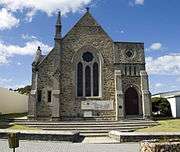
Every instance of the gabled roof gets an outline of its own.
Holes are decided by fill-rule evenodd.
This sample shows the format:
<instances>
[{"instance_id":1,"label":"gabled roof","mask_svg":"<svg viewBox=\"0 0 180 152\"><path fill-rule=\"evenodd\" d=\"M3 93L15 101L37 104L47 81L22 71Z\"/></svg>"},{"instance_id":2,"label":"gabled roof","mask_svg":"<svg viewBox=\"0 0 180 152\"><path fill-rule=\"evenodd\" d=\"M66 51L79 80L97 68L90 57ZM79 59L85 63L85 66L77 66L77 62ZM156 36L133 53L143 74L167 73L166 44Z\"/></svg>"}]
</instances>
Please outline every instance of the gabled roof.
<instances>
[{"instance_id":1,"label":"gabled roof","mask_svg":"<svg viewBox=\"0 0 180 152\"><path fill-rule=\"evenodd\" d=\"M79 20L66 34L62 39L62 42L64 38L65 39L69 33L71 33L75 27L97 27L101 28L103 33L113 42L112 38L108 35L100 25L94 18L88 10ZM42 64L53 50L54 48L46 55L45 54L45 58L44 55L41 61L38 65L39 66ZM61 21L56 21L59 22Z\"/></svg>"},{"instance_id":2,"label":"gabled roof","mask_svg":"<svg viewBox=\"0 0 180 152\"><path fill-rule=\"evenodd\" d=\"M101 28L103 33L113 42L112 38L107 34L107 33L95 19L88 10L80 19L69 31L70 32L65 33L67 34L62 38L65 39L69 33L71 33L75 27L97 27Z\"/></svg>"},{"instance_id":3,"label":"gabled roof","mask_svg":"<svg viewBox=\"0 0 180 152\"><path fill-rule=\"evenodd\" d=\"M74 25L76 26L100 26L97 22L93 17L89 11L88 11L83 15L85 16L82 16L80 20Z\"/></svg>"}]
</instances>

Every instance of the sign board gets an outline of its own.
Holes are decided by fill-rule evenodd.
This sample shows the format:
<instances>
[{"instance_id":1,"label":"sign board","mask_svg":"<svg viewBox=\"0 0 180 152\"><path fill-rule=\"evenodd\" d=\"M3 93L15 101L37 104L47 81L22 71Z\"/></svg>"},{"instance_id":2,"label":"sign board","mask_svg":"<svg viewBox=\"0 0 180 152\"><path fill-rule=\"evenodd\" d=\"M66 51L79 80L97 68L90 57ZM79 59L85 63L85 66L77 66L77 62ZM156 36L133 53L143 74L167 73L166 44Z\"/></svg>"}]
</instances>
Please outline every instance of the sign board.
<instances>
[{"instance_id":1,"label":"sign board","mask_svg":"<svg viewBox=\"0 0 180 152\"><path fill-rule=\"evenodd\" d=\"M82 101L81 104L81 109L84 110L113 110L113 101L111 100L89 100L85 101Z\"/></svg>"}]
</instances>

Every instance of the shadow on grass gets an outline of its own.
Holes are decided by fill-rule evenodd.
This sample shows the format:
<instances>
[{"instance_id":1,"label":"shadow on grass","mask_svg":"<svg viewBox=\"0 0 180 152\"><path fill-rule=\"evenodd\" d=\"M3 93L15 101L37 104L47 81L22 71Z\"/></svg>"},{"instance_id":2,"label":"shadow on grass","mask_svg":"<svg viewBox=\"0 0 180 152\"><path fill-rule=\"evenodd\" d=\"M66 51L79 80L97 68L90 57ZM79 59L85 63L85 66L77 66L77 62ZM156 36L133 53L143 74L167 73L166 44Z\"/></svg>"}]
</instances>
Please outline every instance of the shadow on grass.
<instances>
[{"instance_id":1,"label":"shadow on grass","mask_svg":"<svg viewBox=\"0 0 180 152\"><path fill-rule=\"evenodd\" d=\"M10 114L4 114L0 115L0 129L6 129L12 127L13 126L12 122L13 123L15 118L18 118L27 116L27 113L12 113Z\"/></svg>"},{"instance_id":2,"label":"shadow on grass","mask_svg":"<svg viewBox=\"0 0 180 152\"><path fill-rule=\"evenodd\" d=\"M155 116L152 118L154 121L167 120L176 120L178 118L169 117Z\"/></svg>"}]
</instances>

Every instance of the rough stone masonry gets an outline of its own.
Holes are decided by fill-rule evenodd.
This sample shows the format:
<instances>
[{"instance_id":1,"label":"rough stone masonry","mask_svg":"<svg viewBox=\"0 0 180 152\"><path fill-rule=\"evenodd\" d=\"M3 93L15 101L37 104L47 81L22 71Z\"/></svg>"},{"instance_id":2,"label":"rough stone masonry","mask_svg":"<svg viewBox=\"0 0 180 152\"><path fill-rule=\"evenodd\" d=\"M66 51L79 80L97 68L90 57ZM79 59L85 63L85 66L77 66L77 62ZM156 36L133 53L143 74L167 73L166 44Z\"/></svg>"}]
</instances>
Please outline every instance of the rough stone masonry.
<instances>
[{"instance_id":1,"label":"rough stone masonry","mask_svg":"<svg viewBox=\"0 0 180 152\"><path fill-rule=\"evenodd\" d=\"M61 14L59 13L55 29L55 41L54 48L46 55L42 55L40 46L38 47L35 58L32 64L32 89L29 97L28 114L28 118L32 120L46 120L50 121L73 120L92 120L96 121L109 120L117 121L129 117L141 117L145 119L151 117L151 104L148 80L148 76L146 72L145 66L144 43L128 42L114 42L92 16L88 8L87 11L66 35L62 37L61 32L62 25L61 22Z\"/></svg>"}]
</instances>

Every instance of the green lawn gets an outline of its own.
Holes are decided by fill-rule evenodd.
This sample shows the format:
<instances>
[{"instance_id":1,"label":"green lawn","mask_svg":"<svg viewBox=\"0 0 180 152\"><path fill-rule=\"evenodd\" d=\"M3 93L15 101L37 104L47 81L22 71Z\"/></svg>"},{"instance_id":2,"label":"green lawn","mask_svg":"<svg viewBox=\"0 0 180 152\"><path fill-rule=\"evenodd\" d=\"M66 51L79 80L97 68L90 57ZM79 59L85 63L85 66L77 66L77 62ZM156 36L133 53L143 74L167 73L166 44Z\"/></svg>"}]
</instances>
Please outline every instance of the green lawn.
<instances>
[{"instance_id":1,"label":"green lawn","mask_svg":"<svg viewBox=\"0 0 180 152\"><path fill-rule=\"evenodd\" d=\"M27 116L27 113L12 113L10 114L4 114L0 115L0 122L2 120L9 119L18 118Z\"/></svg>"},{"instance_id":2,"label":"green lawn","mask_svg":"<svg viewBox=\"0 0 180 152\"><path fill-rule=\"evenodd\" d=\"M180 132L180 119L170 119L168 120L161 120L157 121L159 122L159 125L157 126L146 128L137 130L137 132Z\"/></svg>"},{"instance_id":3,"label":"green lawn","mask_svg":"<svg viewBox=\"0 0 180 152\"><path fill-rule=\"evenodd\" d=\"M10 119L19 118L27 116L27 113L14 113L10 114L6 114L0 115L0 129L6 129L21 130L37 130L37 128L28 127L23 125L16 125L10 122L6 122L6 120Z\"/></svg>"},{"instance_id":4,"label":"green lawn","mask_svg":"<svg viewBox=\"0 0 180 152\"><path fill-rule=\"evenodd\" d=\"M40 130L40 129L26 126L22 125L13 125L10 127L6 129L19 130Z\"/></svg>"}]
</instances>

